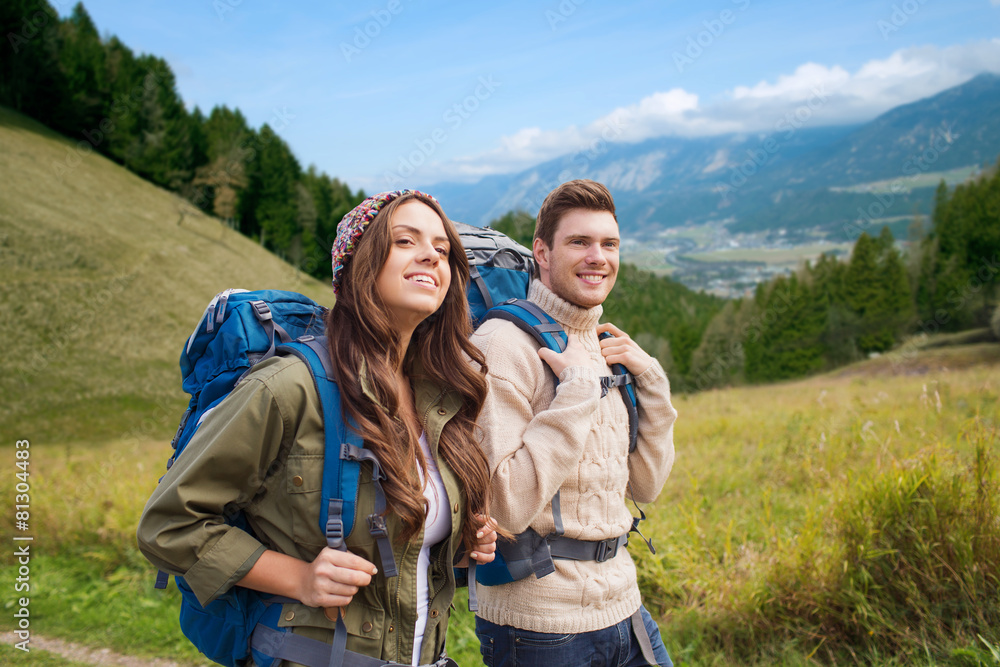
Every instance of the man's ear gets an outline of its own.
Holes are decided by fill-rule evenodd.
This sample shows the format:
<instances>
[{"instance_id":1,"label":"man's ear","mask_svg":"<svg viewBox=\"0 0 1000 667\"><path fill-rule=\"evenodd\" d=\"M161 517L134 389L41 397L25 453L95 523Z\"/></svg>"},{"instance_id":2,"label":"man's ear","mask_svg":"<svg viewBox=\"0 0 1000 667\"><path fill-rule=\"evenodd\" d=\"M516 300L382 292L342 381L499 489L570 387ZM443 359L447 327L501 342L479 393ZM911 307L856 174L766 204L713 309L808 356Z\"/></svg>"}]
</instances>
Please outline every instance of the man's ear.
<instances>
[{"instance_id":1,"label":"man's ear","mask_svg":"<svg viewBox=\"0 0 1000 667\"><path fill-rule=\"evenodd\" d=\"M540 269L549 270L549 254L550 250L541 238L535 238L533 241L533 256Z\"/></svg>"}]
</instances>

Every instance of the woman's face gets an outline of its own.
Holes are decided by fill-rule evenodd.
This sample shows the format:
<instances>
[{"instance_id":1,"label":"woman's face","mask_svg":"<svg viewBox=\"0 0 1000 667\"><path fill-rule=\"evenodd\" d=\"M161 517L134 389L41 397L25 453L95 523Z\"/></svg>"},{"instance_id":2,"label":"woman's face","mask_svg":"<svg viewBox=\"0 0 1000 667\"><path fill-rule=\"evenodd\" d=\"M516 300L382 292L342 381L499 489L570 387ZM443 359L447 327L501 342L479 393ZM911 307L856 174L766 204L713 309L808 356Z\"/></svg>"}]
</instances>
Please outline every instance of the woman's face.
<instances>
[{"instance_id":1,"label":"woman's face","mask_svg":"<svg viewBox=\"0 0 1000 667\"><path fill-rule=\"evenodd\" d=\"M405 203L396 209L390 222L392 241L391 250L377 277L376 288L388 311L389 316L401 332L411 333L417 325L439 308L447 295L451 279L451 269L448 261L451 247L442 221L434 210L422 202L414 200Z\"/></svg>"}]
</instances>

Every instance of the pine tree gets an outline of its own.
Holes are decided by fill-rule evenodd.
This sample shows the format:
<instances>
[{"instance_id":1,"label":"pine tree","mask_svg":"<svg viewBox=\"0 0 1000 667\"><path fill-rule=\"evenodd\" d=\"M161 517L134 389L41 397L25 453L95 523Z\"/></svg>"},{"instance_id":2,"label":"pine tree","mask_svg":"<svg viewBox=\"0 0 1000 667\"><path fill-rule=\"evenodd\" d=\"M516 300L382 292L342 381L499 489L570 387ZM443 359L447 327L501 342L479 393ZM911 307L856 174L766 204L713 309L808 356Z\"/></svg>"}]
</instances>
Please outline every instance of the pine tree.
<instances>
[{"instance_id":1,"label":"pine tree","mask_svg":"<svg viewBox=\"0 0 1000 667\"><path fill-rule=\"evenodd\" d=\"M105 47L106 56L105 61L109 100L107 131L103 133L106 144L106 155L132 169L139 145L142 141L140 112L145 94L144 84L144 74L132 51L115 37L111 37Z\"/></svg>"},{"instance_id":2,"label":"pine tree","mask_svg":"<svg viewBox=\"0 0 1000 667\"><path fill-rule=\"evenodd\" d=\"M59 64L60 22L57 11L45 0L6 0L0 4L0 102L57 129L62 129L57 122L66 104L67 82Z\"/></svg>"},{"instance_id":3,"label":"pine tree","mask_svg":"<svg viewBox=\"0 0 1000 667\"><path fill-rule=\"evenodd\" d=\"M296 228L298 232L292 241L288 257L289 261L302 270L303 268L308 272L311 267L304 265L306 254L314 243L318 213L316 203L310 191L300 179L295 185Z\"/></svg>"},{"instance_id":4,"label":"pine tree","mask_svg":"<svg viewBox=\"0 0 1000 667\"><path fill-rule=\"evenodd\" d=\"M941 330L952 331L977 326L987 326L999 293L997 264L1000 259L1000 169L996 169L976 181L957 186L950 194L942 181L938 189L931 230L923 244L916 298L920 329L929 333Z\"/></svg>"},{"instance_id":5,"label":"pine tree","mask_svg":"<svg viewBox=\"0 0 1000 667\"><path fill-rule=\"evenodd\" d=\"M886 351L900 341L904 332L911 325L915 312L910 284L904 260L895 245L893 237L888 227L883 227L879 240L880 253L879 260L879 280L882 286L882 300L879 305L881 337L885 345L881 351Z\"/></svg>"},{"instance_id":6,"label":"pine tree","mask_svg":"<svg viewBox=\"0 0 1000 667\"><path fill-rule=\"evenodd\" d=\"M780 276L758 292L761 296L757 301L762 313L758 337L747 342L746 349L746 367L747 379L751 381L770 381L797 377L821 370L825 364L822 337L825 325L827 305L821 294L813 290L794 273L790 276Z\"/></svg>"},{"instance_id":7,"label":"pine tree","mask_svg":"<svg viewBox=\"0 0 1000 667\"><path fill-rule=\"evenodd\" d=\"M109 89L107 78L104 49L95 25L81 3L77 3L68 18L61 23L59 33L59 57L60 67L65 78L67 94L56 121L58 128L73 137L83 137L102 153L109 153L103 139L105 131L101 129L101 122L107 118L109 109L108 98Z\"/></svg>"},{"instance_id":8,"label":"pine tree","mask_svg":"<svg viewBox=\"0 0 1000 667\"><path fill-rule=\"evenodd\" d=\"M859 322L857 341L858 350L863 354L885 351L891 345L891 341L886 341L882 319L884 318L883 305L885 301L885 285L880 281L879 258L882 248L878 240L872 238L866 232L861 234L854 246L849 264L845 282L845 302Z\"/></svg>"},{"instance_id":9,"label":"pine tree","mask_svg":"<svg viewBox=\"0 0 1000 667\"><path fill-rule=\"evenodd\" d=\"M293 239L299 232L296 202L296 185L300 178L301 168L285 142L265 123L259 133L259 150L255 163L258 168L254 171L252 187L257 190L258 194L253 216L259 226L261 244L282 254L289 249Z\"/></svg>"},{"instance_id":10,"label":"pine tree","mask_svg":"<svg viewBox=\"0 0 1000 667\"><path fill-rule=\"evenodd\" d=\"M535 217L522 210L510 211L498 219L491 222L490 226L512 238L514 240L527 248L532 249L533 239L536 221Z\"/></svg>"},{"instance_id":11,"label":"pine tree","mask_svg":"<svg viewBox=\"0 0 1000 667\"><path fill-rule=\"evenodd\" d=\"M166 62L152 56L144 55L136 60L137 69L141 75L141 83L131 91L142 99L136 106L137 115L135 133L126 152L126 166L154 183L175 190L193 179L195 166L192 148L190 119L176 90L175 77Z\"/></svg>"},{"instance_id":12,"label":"pine tree","mask_svg":"<svg viewBox=\"0 0 1000 667\"><path fill-rule=\"evenodd\" d=\"M194 201L204 208L212 210L216 216L235 227L239 213L239 200L244 189L248 186L247 165L252 150L249 145L252 135L242 114L237 110L230 111L226 106L213 108L209 116L202 124L201 134L204 138L204 162L196 169L193 184L199 188Z\"/></svg>"},{"instance_id":13,"label":"pine tree","mask_svg":"<svg viewBox=\"0 0 1000 667\"><path fill-rule=\"evenodd\" d=\"M740 330L743 335L744 365L745 376L748 382L759 382L768 380L766 340L764 338L764 333L771 323L765 318L769 301L769 296L777 282L785 278L779 277L771 281L757 285L752 299L748 299L741 309L741 313L747 318L747 325Z\"/></svg>"},{"instance_id":14,"label":"pine tree","mask_svg":"<svg viewBox=\"0 0 1000 667\"><path fill-rule=\"evenodd\" d=\"M692 356L691 375L691 383L695 389L700 390L740 383L743 377L744 365L744 351L738 315L741 305L741 300L732 300L726 302L722 309L711 319L698 346Z\"/></svg>"},{"instance_id":15,"label":"pine tree","mask_svg":"<svg viewBox=\"0 0 1000 667\"><path fill-rule=\"evenodd\" d=\"M967 267L968 282L963 293L970 313L972 326L988 326L992 312L998 301L1000 273L1000 163L996 168L978 180L956 188L965 190L966 195L963 213L965 220L965 243L964 254Z\"/></svg>"},{"instance_id":16,"label":"pine tree","mask_svg":"<svg viewBox=\"0 0 1000 667\"><path fill-rule=\"evenodd\" d=\"M821 338L827 368L833 368L856 360L861 356L856 346L859 333L859 319L847 302L846 293L847 264L838 260L834 256L824 254L820 256L815 265L808 267L812 288L827 305L826 319Z\"/></svg>"}]
</instances>

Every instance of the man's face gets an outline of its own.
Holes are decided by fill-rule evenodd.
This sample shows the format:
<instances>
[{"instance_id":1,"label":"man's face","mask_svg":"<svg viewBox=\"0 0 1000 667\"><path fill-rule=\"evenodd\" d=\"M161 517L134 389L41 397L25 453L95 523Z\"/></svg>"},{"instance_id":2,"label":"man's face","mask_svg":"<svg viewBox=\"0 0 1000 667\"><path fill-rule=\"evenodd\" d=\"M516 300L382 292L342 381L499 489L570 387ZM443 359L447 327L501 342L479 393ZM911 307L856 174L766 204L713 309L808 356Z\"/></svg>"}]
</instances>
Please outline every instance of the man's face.
<instances>
[{"instance_id":1,"label":"man's face","mask_svg":"<svg viewBox=\"0 0 1000 667\"><path fill-rule=\"evenodd\" d=\"M563 215L558 224L551 249L540 239L534 240L533 253L538 263L541 281L559 297L578 306L588 308L603 304L615 283L619 266L620 239L617 222L610 212L573 209Z\"/></svg>"}]
</instances>

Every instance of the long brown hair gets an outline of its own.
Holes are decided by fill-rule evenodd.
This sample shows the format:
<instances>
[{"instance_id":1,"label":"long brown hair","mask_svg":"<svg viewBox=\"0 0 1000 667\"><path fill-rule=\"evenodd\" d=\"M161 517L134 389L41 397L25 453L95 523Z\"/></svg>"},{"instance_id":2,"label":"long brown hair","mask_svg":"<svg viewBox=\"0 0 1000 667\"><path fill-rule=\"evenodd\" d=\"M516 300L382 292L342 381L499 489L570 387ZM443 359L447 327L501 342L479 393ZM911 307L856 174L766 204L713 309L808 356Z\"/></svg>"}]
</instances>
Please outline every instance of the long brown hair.
<instances>
[{"instance_id":1,"label":"long brown hair","mask_svg":"<svg viewBox=\"0 0 1000 667\"><path fill-rule=\"evenodd\" d=\"M471 549L478 529L475 514L489 514L489 465L479 444L476 423L487 393L485 358L469 340L472 329L465 292L470 269L456 229L436 202L414 192L389 202L371 222L345 266L337 301L325 318L330 352L340 383L344 416L352 418L367 446L377 457L386 476L383 486L389 510L398 515L403 522L402 540L411 539L425 523L426 503L414 461L424 460L417 433L399 418L400 400L394 373L401 360L410 373L419 366L423 377L459 396L462 405L457 414L448 421L439 439L439 453L461 482L466 499L463 534L467 547ZM414 199L432 208L441 219L451 246L448 258L452 281L440 308L416 328L405 351L400 350L400 337L376 288L377 278L392 248L391 218L399 206ZM368 383L382 409L363 394L357 379L363 362Z\"/></svg>"}]
</instances>

